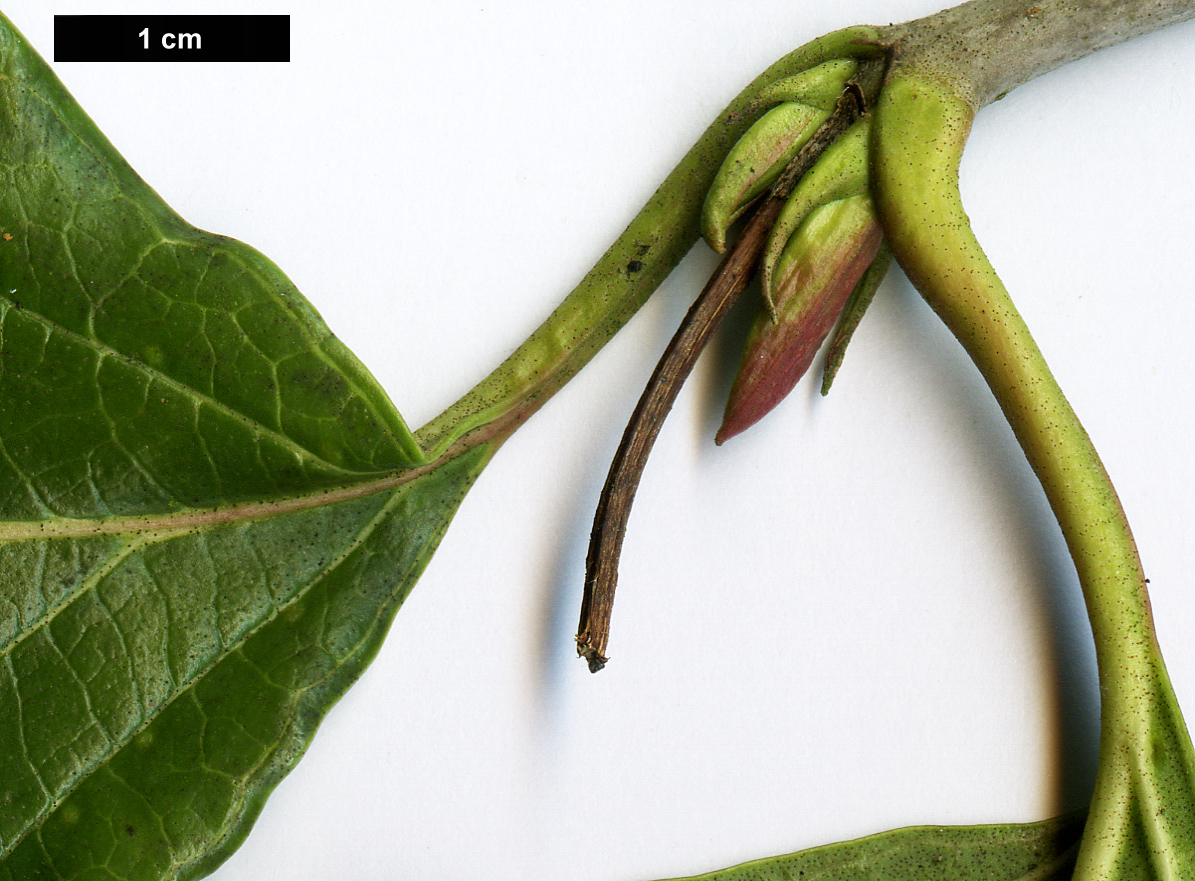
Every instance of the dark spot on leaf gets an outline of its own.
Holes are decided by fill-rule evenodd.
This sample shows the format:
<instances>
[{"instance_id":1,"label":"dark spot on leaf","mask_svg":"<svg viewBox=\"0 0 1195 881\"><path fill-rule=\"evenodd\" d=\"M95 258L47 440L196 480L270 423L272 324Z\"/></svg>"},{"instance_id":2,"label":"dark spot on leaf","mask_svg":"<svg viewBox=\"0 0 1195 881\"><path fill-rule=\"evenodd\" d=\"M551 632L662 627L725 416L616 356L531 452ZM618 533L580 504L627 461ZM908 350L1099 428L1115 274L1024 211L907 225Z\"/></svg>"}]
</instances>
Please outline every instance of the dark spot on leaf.
<instances>
[{"instance_id":1,"label":"dark spot on leaf","mask_svg":"<svg viewBox=\"0 0 1195 881\"><path fill-rule=\"evenodd\" d=\"M628 263L626 268L628 275L636 273L642 270L644 264L638 260L633 260Z\"/></svg>"},{"instance_id":2,"label":"dark spot on leaf","mask_svg":"<svg viewBox=\"0 0 1195 881\"><path fill-rule=\"evenodd\" d=\"M136 836L136 832L135 828L131 825L125 825L125 831L127 836L131 838Z\"/></svg>"}]
</instances>

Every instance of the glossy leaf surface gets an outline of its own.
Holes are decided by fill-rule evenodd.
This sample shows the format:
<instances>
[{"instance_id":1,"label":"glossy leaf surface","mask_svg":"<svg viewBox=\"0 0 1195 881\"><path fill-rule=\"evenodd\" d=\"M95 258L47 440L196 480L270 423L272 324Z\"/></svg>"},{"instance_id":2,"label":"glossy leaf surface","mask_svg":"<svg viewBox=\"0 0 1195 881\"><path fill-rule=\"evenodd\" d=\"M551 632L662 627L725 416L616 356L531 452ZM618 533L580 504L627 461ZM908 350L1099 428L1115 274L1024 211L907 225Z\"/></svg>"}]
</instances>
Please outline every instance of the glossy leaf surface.
<instances>
[{"instance_id":1,"label":"glossy leaf surface","mask_svg":"<svg viewBox=\"0 0 1195 881\"><path fill-rule=\"evenodd\" d=\"M324 713L373 657L395 611L423 566L488 452L483 447L430 466L386 395L276 267L254 249L186 225L125 163L6 20L0 23L0 401L0 880L46 878L148 879L197 877L218 864L243 837L267 794L299 758Z\"/></svg>"}]
</instances>

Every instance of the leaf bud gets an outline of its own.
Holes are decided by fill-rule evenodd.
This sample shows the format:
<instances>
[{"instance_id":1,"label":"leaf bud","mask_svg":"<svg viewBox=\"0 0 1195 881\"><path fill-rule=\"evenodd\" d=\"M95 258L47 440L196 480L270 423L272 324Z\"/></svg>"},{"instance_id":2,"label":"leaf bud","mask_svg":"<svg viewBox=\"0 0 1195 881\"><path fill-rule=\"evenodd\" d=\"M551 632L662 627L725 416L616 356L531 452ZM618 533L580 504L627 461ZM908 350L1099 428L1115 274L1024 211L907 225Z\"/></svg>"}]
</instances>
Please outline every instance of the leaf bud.
<instances>
[{"instance_id":1,"label":"leaf bud","mask_svg":"<svg viewBox=\"0 0 1195 881\"><path fill-rule=\"evenodd\" d=\"M752 106L759 108L787 102L795 102L822 108L831 108L844 89L847 82L858 70L858 61L847 58L829 61L795 75L782 78L761 89L751 102Z\"/></svg>"},{"instance_id":2,"label":"leaf bud","mask_svg":"<svg viewBox=\"0 0 1195 881\"><path fill-rule=\"evenodd\" d=\"M774 223L760 260L761 288L765 303L771 312L775 314L775 283L777 264L784 250L799 228L817 207L844 198L869 192L869 174L867 158L870 131L870 117L864 117L851 126L842 136L829 146L814 166L799 182Z\"/></svg>"},{"instance_id":3,"label":"leaf bud","mask_svg":"<svg viewBox=\"0 0 1195 881\"><path fill-rule=\"evenodd\" d=\"M744 209L774 182L808 139L830 115L847 81L857 68L856 62L836 59L779 81L761 91L753 103L760 105L775 104L757 120L730 150L718 171L706 197L701 219L702 235L713 250L721 254L725 249L727 230Z\"/></svg>"},{"instance_id":4,"label":"leaf bud","mask_svg":"<svg viewBox=\"0 0 1195 881\"><path fill-rule=\"evenodd\" d=\"M776 313L774 318L765 310L758 315L750 333L740 369L733 385L722 424L714 441L719 444L751 426L777 405L805 374L821 346L839 318L851 294L879 251L882 233L869 195L858 194L826 203L812 210L784 248L776 267L774 292Z\"/></svg>"}]
</instances>

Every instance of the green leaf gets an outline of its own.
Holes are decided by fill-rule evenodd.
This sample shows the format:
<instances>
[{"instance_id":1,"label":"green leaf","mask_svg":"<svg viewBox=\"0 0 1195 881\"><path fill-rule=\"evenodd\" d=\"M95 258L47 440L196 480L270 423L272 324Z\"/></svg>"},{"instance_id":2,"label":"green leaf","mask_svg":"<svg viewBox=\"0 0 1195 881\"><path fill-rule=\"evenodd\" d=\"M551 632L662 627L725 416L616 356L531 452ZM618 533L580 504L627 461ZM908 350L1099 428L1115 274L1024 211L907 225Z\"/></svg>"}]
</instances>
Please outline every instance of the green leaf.
<instances>
[{"instance_id":1,"label":"green leaf","mask_svg":"<svg viewBox=\"0 0 1195 881\"><path fill-rule=\"evenodd\" d=\"M1084 815L1074 815L1040 823L951 827L911 827L759 861L678 881L887 881L1065 881L1070 878L1084 824Z\"/></svg>"},{"instance_id":2,"label":"green leaf","mask_svg":"<svg viewBox=\"0 0 1195 881\"><path fill-rule=\"evenodd\" d=\"M322 717L373 657L397 609L491 451L487 444L459 448L455 458L429 463L383 391L276 267L254 249L185 224L124 162L9 22L0 19L0 472L0 880L192 878L210 872L242 839L270 790L300 757Z\"/></svg>"},{"instance_id":3,"label":"green leaf","mask_svg":"<svg viewBox=\"0 0 1195 881\"><path fill-rule=\"evenodd\" d=\"M374 655L395 612L434 549L461 497L502 440L586 362L625 322L691 246L706 185L733 139L753 120L746 106L761 85L870 42L872 29L849 29L814 41L777 62L730 104L590 273L533 336L473 390L413 437L380 388L273 264L243 244L197 230L175 215L120 157L12 26L0 18L0 304L0 881L46 878L155 879L199 877L219 864L243 838L271 788L297 761L323 715Z\"/></svg>"}]
</instances>

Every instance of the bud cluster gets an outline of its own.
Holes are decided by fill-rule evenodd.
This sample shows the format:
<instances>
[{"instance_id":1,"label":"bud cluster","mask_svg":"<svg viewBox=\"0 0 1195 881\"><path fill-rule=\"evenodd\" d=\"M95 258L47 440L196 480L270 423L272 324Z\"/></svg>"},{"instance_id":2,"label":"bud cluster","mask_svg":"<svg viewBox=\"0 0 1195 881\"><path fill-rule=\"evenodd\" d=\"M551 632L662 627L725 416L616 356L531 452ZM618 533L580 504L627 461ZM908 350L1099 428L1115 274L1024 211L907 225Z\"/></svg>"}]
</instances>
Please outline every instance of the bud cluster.
<instances>
[{"instance_id":1,"label":"bud cluster","mask_svg":"<svg viewBox=\"0 0 1195 881\"><path fill-rule=\"evenodd\" d=\"M795 187L773 225L758 266L764 306L755 320L717 439L718 444L753 425L786 396L805 373L854 295L870 294L882 276L867 270L879 261L883 236L870 195L868 161L871 121L864 115L832 143ZM702 218L702 233L714 251L724 251L729 227L780 178L787 164L834 111L859 66L854 60L839 58L777 82L761 91L756 101L773 105L731 149L708 193Z\"/></svg>"}]
</instances>

